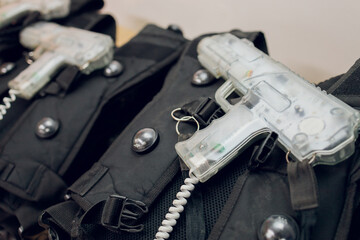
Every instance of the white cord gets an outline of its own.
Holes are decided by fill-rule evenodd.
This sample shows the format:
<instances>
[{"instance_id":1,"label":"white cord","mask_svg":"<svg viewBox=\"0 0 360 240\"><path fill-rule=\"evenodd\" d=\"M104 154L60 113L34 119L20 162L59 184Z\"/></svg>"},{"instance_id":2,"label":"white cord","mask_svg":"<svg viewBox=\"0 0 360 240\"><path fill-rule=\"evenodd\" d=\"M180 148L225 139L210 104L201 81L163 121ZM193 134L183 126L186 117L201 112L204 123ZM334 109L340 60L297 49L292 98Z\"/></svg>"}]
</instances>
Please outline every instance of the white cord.
<instances>
[{"instance_id":1,"label":"white cord","mask_svg":"<svg viewBox=\"0 0 360 240\"><path fill-rule=\"evenodd\" d=\"M0 105L0 120L2 120L4 115L6 114L8 109L11 107L11 103L15 101L16 99L16 94L20 93L19 92L13 89L10 89L8 93L9 95L9 97L4 97L3 99L4 105Z\"/></svg>"},{"instance_id":2,"label":"white cord","mask_svg":"<svg viewBox=\"0 0 360 240\"><path fill-rule=\"evenodd\" d=\"M173 206L170 207L167 214L166 214L165 218L167 218L162 221L162 226L159 227L158 231L155 236L156 238L153 240L162 240L170 238L170 234L173 230L173 228L176 224L180 216L180 213L184 211L184 207L187 203L186 199L190 197L191 193L191 191L193 191L195 187L194 185L198 183L199 181L190 171L189 175L190 177L185 179L184 182L185 184L180 187L180 191L176 194L177 200L176 198L173 202Z\"/></svg>"}]
</instances>

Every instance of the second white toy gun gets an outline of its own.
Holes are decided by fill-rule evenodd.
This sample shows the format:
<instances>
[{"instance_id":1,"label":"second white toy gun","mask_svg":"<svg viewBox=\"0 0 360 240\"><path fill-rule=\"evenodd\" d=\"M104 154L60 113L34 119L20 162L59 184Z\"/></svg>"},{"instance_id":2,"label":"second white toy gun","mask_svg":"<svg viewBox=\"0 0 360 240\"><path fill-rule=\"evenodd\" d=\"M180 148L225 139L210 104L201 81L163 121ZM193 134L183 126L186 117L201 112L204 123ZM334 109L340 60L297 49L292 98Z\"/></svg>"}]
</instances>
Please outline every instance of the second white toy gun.
<instances>
[{"instance_id":1,"label":"second white toy gun","mask_svg":"<svg viewBox=\"0 0 360 240\"><path fill-rule=\"evenodd\" d=\"M70 0L0 0L0 29L25 16L30 12L39 12L42 19L47 20L64 17L70 13Z\"/></svg>"},{"instance_id":2,"label":"second white toy gun","mask_svg":"<svg viewBox=\"0 0 360 240\"><path fill-rule=\"evenodd\" d=\"M14 79L9 82L9 87L17 92L17 95L25 99L30 99L47 83L48 83L53 75L66 65L70 65L78 67L81 72L88 74L97 69L102 68L109 64L113 57L113 48L114 44L112 39L107 35L70 27L64 27L54 23L38 22L22 30L20 34L20 41L23 46L34 50L34 57L36 60L26 69L22 72Z\"/></svg>"},{"instance_id":3,"label":"second white toy gun","mask_svg":"<svg viewBox=\"0 0 360 240\"><path fill-rule=\"evenodd\" d=\"M354 151L360 121L358 112L349 106L311 84L284 66L254 47L252 43L246 40L241 40L230 34L224 34L205 38L198 45L199 62L217 78L222 77L227 81L216 92L216 99L226 113L223 117L213 121L208 127L195 133L190 139L176 144L176 151L197 178L202 182L206 181L246 148L255 140L273 131L278 134L278 144L295 160L301 161L308 160L312 165L321 164L333 165L342 161L351 155ZM234 91L242 97L241 101L233 106L226 99Z\"/></svg>"}]
</instances>

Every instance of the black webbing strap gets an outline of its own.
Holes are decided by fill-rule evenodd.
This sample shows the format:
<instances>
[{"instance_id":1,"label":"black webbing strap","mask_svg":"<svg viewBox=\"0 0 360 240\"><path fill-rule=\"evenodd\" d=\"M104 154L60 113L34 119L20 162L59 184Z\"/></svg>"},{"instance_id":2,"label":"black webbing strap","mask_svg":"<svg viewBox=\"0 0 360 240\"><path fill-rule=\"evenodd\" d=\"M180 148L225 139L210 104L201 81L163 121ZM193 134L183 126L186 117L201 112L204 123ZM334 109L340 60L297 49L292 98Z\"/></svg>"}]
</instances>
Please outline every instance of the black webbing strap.
<instances>
[{"instance_id":1,"label":"black webbing strap","mask_svg":"<svg viewBox=\"0 0 360 240\"><path fill-rule=\"evenodd\" d=\"M111 24L115 24L115 21L112 16L105 14L86 13L72 18L70 23L72 27L79 28L91 31L95 31L99 30L103 31L103 28L108 27L107 25ZM100 25L102 25L102 29L95 29ZM114 39L115 36L111 35L112 38Z\"/></svg>"},{"instance_id":2,"label":"black webbing strap","mask_svg":"<svg viewBox=\"0 0 360 240\"><path fill-rule=\"evenodd\" d=\"M40 95L44 95L44 93L52 95L57 95L61 92L65 94L79 77L82 75L78 68L73 66L69 66L61 72L56 78L55 81L51 82L44 90Z\"/></svg>"},{"instance_id":3,"label":"black webbing strap","mask_svg":"<svg viewBox=\"0 0 360 240\"><path fill-rule=\"evenodd\" d=\"M345 74L332 78L322 83L318 84L319 87L343 101L353 107L358 108L360 107L360 92L358 87L360 83L360 59L355 62L355 63Z\"/></svg>"},{"instance_id":4,"label":"black webbing strap","mask_svg":"<svg viewBox=\"0 0 360 240\"><path fill-rule=\"evenodd\" d=\"M75 217L81 209L74 201L67 201L53 206L49 208L40 216L39 223L42 227L47 228L51 228L56 229L61 228L62 231L64 231L70 236L72 228L72 224L74 219L74 215Z\"/></svg>"},{"instance_id":5,"label":"black webbing strap","mask_svg":"<svg viewBox=\"0 0 360 240\"><path fill-rule=\"evenodd\" d=\"M110 195L107 199L96 204L86 212L80 220L80 225L89 224L97 224L101 225L111 231L119 233L122 231L131 232L138 232L142 231L144 226L142 224L138 224L139 219L146 213L148 212L148 208L143 202L139 201L132 200L122 196L116 195Z\"/></svg>"},{"instance_id":6,"label":"black webbing strap","mask_svg":"<svg viewBox=\"0 0 360 240\"><path fill-rule=\"evenodd\" d=\"M79 12L80 11L89 11L93 10L100 9L102 8L104 4L103 0L71 0L70 5L70 14L74 14Z\"/></svg>"},{"instance_id":7,"label":"black webbing strap","mask_svg":"<svg viewBox=\"0 0 360 240\"><path fill-rule=\"evenodd\" d=\"M347 188L347 193L344 206L342 213L336 233L334 240L339 240L348 239L351 223L352 225L353 215L358 205L358 204L355 203L355 197L357 193L358 187L359 186L355 183L351 183Z\"/></svg>"},{"instance_id":8,"label":"black webbing strap","mask_svg":"<svg viewBox=\"0 0 360 240\"><path fill-rule=\"evenodd\" d=\"M344 205L334 240L351 239L355 239L354 237L358 238L360 231L357 225L358 225L360 216L360 191L359 193L360 185L359 187L360 181L360 161L359 138L356 144L356 150L352 158L353 163L350 168L350 173L349 182L346 191L346 196Z\"/></svg>"},{"instance_id":9,"label":"black webbing strap","mask_svg":"<svg viewBox=\"0 0 360 240\"><path fill-rule=\"evenodd\" d=\"M14 168L15 166L14 164L4 161L0 159L0 179L4 181L6 181L6 180Z\"/></svg>"},{"instance_id":10,"label":"black webbing strap","mask_svg":"<svg viewBox=\"0 0 360 240\"><path fill-rule=\"evenodd\" d=\"M288 178L290 190L291 203L294 210L298 212L300 216L301 221L300 226L301 231L300 236L300 240L306 240L310 239L312 229L316 222L316 210L318 206L318 186L315 173L313 168L308 161L293 161L295 162L290 161L287 166Z\"/></svg>"},{"instance_id":11,"label":"black webbing strap","mask_svg":"<svg viewBox=\"0 0 360 240\"><path fill-rule=\"evenodd\" d=\"M245 173L239 176L226 203L222 210L219 217L211 231L210 236L209 234L208 240L218 240L220 237L231 215L242 190L245 183L249 175L248 169Z\"/></svg>"}]
</instances>

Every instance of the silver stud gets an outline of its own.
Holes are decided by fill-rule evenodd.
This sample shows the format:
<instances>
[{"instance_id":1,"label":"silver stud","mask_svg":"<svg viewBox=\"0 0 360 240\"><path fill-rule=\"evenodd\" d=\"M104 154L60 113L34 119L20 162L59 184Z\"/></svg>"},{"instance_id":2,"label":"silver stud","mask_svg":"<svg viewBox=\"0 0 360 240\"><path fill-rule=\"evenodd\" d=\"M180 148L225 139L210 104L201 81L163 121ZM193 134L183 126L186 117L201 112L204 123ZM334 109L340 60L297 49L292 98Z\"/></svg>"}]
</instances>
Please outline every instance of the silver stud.
<instances>
[{"instance_id":1,"label":"silver stud","mask_svg":"<svg viewBox=\"0 0 360 240\"><path fill-rule=\"evenodd\" d=\"M30 52L25 52L24 54L26 63L30 65L33 63L34 63L35 59L34 56L34 52L32 51Z\"/></svg>"},{"instance_id":2,"label":"silver stud","mask_svg":"<svg viewBox=\"0 0 360 240\"><path fill-rule=\"evenodd\" d=\"M22 235L22 234L24 231L23 225L22 227L21 225L18 229L18 233L21 237Z\"/></svg>"},{"instance_id":3,"label":"silver stud","mask_svg":"<svg viewBox=\"0 0 360 240\"><path fill-rule=\"evenodd\" d=\"M71 195L70 194L66 194L65 196L64 194L64 200L66 201L71 199Z\"/></svg>"},{"instance_id":4,"label":"silver stud","mask_svg":"<svg viewBox=\"0 0 360 240\"><path fill-rule=\"evenodd\" d=\"M118 76L123 72L124 68L124 67L119 61L113 60L104 70L104 76L109 77L114 77Z\"/></svg>"},{"instance_id":5,"label":"silver stud","mask_svg":"<svg viewBox=\"0 0 360 240\"><path fill-rule=\"evenodd\" d=\"M174 24L170 24L167 28L167 30L169 30L173 32L178 34L183 35L183 33L181 29L178 25Z\"/></svg>"},{"instance_id":6,"label":"silver stud","mask_svg":"<svg viewBox=\"0 0 360 240\"><path fill-rule=\"evenodd\" d=\"M58 131L60 126L59 122L51 118L47 117L45 117L39 121L36 127L36 135L41 138L49 138L54 136Z\"/></svg>"},{"instance_id":7,"label":"silver stud","mask_svg":"<svg viewBox=\"0 0 360 240\"><path fill-rule=\"evenodd\" d=\"M201 69L194 73L192 81L192 84L199 86L202 86L207 85L215 81L215 77L210 74L210 72L204 69Z\"/></svg>"},{"instance_id":8,"label":"silver stud","mask_svg":"<svg viewBox=\"0 0 360 240\"><path fill-rule=\"evenodd\" d=\"M262 224L262 225L258 234L259 240L296 240L298 236L299 231L297 223L290 217L281 215L272 215L266 219Z\"/></svg>"},{"instance_id":9,"label":"silver stud","mask_svg":"<svg viewBox=\"0 0 360 240\"><path fill-rule=\"evenodd\" d=\"M3 63L0 67L0 76L4 75L12 71L16 66L14 63L10 62L7 62Z\"/></svg>"},{"instance_id":10,"label":"silver stud","mask_svg":"<svg viewBox=\"0 0 360 240\"><path fill-rule=\"evenodd\" d=\"M140 130L134 135L132 142L132 150L138 153L145 153L151 151L157 144L159 140L159 135L155 129L151 128L144 128Z\"/></svg>"}]
</instances>

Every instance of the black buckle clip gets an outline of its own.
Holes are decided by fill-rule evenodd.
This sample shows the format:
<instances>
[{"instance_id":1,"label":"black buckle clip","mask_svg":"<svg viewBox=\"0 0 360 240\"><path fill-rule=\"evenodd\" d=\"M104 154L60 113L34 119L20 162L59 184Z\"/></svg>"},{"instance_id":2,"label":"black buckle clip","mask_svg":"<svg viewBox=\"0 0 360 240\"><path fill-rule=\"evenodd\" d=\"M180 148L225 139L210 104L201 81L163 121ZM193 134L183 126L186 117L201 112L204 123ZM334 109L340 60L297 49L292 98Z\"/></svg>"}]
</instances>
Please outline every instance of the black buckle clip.
<instances>
[{"instance_id":1,"label":"black buckle clip","mask_svg":"<svg viewBox=\"0 0 360 240\"><path fill-rule=\"evenodd\" d=\"M143 231L144 225L135 223L143 216L143 214L148 212L148 208L143 202L139 201L132 200L122 196L116 195L110 195L107 200L104 206L101 218L101 224L108 229L115 232L124 231L134 233Z\"/></svg>"},{"instance_id":2,"label":"black buckle clip","mask_svg":"<svg viewBox=\"0 0 360 240\"><path fill-rule=\"evenodd\" d=\"M264 140L260 146L256 146L249 162L249 169L252 170L256 169L259 165L265 163L266 161L273 151L276 145L278 137L278 134L274 132L271 132Z\"/></svg>"},{"instance_id":3,"label":"black buckle clip","mask_svg":"<svg viewBox=\"0 0 360 240\"><path fill-rule=\"evenodd\" d=\"M186 113L189 114L195 118L199 123L202 129L203 128L207 126L214 120L221 117L225 114L223 110L221 108L215 101L210 98L201 98L197 100L196 100L184 105L181 109Z\"/></svg>"}]
</instances>

